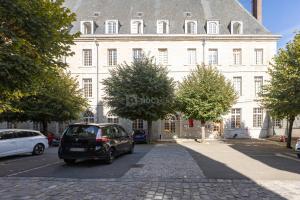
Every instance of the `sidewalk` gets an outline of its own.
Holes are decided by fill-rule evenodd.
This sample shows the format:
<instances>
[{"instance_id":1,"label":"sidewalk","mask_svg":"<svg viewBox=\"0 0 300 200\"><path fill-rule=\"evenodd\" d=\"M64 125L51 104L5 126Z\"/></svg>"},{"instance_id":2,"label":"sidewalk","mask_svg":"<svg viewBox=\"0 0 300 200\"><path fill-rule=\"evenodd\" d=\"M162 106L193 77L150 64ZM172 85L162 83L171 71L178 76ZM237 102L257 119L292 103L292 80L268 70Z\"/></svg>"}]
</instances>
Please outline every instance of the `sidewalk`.
<instances>
[{"instance_id":1,"label":"sidewalk","mask_svg":"<svg viewBox=\"0 0 300 200\"><path fill-rule=\"evenodd\" d=\"M9 200L24 199L36 200L51 199L84 199L127 200L144 199L148 200L163 199L185 200L196 199L210 199L214 200L221 199L284 199L299 199L300 182L294 181L267 181L255 182L249 179L211 179L206 177L203 171L187 150L186 148L178 144L158 144L147 154L132 168L121 178L109 179L72 179L50 178L25 178L9 177L0 178L0 193L1 199ZM194 142L191 144L188 142L183 145L193 146L204 145Z\"/></svg>"}]
</instances>

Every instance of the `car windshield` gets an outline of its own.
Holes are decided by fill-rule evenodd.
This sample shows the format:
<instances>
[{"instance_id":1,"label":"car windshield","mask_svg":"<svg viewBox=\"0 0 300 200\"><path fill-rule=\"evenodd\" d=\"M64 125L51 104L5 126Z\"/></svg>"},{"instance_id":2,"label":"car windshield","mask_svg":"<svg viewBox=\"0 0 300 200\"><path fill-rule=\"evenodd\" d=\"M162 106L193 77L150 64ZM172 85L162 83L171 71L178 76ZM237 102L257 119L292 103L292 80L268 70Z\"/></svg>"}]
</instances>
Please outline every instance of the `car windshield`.
<instances>
[{"instance_id":1,"label":"car windshield","mask_svg":"<svg viewBox=\"0 0 300 200\"><path fill-rule=\"evenodd\" d=\"M89 125L72 125L66 130L65 135L68 136L75 136L84 137L95 136L97 133L99 129L97 126Z\"/></svg>"}]
</instances>

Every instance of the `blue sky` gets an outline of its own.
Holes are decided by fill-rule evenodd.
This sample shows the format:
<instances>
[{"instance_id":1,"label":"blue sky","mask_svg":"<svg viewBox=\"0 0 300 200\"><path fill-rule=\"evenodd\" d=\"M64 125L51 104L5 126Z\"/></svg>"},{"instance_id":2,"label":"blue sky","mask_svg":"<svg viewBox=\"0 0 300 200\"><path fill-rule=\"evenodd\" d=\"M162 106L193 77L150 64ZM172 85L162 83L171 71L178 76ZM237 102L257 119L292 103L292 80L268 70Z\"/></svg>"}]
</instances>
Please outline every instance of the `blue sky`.
<instances>
[{"instance_id":1,"label":"blue sky","mask_svg":"<svg viewBox=\"0 0 300 200\"><path fill-rule=\"evenodd\" d=\"M273 33L282 35L282 39L278 43L279 48L285 47L285 45L288 41L292 40L295 34L293 32L297 30L300 31L300 0L263 0L263 23L265 27ZM252 0L238 0L252 13L252 8L251 4Z\"/></svg>"}]
</instances>

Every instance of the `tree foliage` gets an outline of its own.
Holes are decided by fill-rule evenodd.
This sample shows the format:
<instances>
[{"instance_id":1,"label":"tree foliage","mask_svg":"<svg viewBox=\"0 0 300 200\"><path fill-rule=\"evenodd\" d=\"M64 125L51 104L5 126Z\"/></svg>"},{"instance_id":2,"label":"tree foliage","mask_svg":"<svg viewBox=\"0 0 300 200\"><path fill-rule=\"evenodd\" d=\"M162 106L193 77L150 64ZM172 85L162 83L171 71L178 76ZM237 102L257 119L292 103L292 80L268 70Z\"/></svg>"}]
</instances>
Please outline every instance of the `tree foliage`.
<instances>
[{"instance_id":1,"label":"tree foliage","mask_svg":"<svg viewBox=\"0 0 300 200\"><path fill-rule=\"evenodd\" d=\"M69 31L71 24L75 19L75 15L69 9L62 7L63 0L34 0L30 1L18 0L0 0L0 90L0 105L1 103L0 113L5 110L12 109L10 101L13 99L20 98L24 92L28 92L28 88L34 89L33 86L39 84L47 71L58 67L63 69L67 65L59 60L59 57L73 55L69 46L73 44L73 40L79 34L70 34Z\"/></svg>"},{"instance_id":2,"label":"tree foliage","mask_svg":"<svg viewBox=\"0 0 300 200\"><path fill-rule=\"evenodd\" d=\"M261 95L261 102L264 107L268 109L272 116L279 118L287 118L289 122L289 126L287 147L291 147L292 126L296 116L300 114L300 34L297 34L292 42L288 43L285 49L280 49L278 54L274 58L274 63L268 72L271 77L271 81L263 87L263 91Z\"/></svg>"},{"instance_id":3,"label":"tree foliage","mask_svg":"<svg viewBox=\"0 0 300 200\"><path fill-rule=\"evenodd\" d=\"M236 93L230 81L226 80L224 76L214 68L209 66L198 66L191 74L187 76L179 86L177 93L177 99L179 103L179 107L181 112L183 112L186 117L191 119L200 120L203 126L207 121L214 121L219 119L221 115L226 114L231 107L234 103L237 97Z\"/></svg>"},{"instance_id":4,"label":"tree foliage","mask_svg":"<svg viewBox=\"0 0 300 200\"><path fill-rule=\"evenodd\" d=\"M14 105L13 106L18 110L13 112L9 111L2 113L0 116L2 120L11 121L25 121L29 120L31 121L42 122L44 125L44 129L47 129L47 122L56 121L65 121L69 120L78 119L81 113L87 105L86 99L82 97L82 93L78 86L77 80L69 75L60 70L55 72L48 72L47 77L44 82L40 84L35 92L27 95L22 96L19 100L13 101Z\"/></svg>"},{"instance_id":5,"label":"tree foliage","mask_svg":"<svg viewBox=\"0 0 300 200\"><path fill-rule=\"evenodd\" d=\"M137 59L130 65L126 63L118 66L114 69L110 71L110 77L103 81L104 88L106 95L104 99L106 104L110 107L113 113L121 117L133 120L138 119L142 119L148 121L148 129L151 129L151 122L162 118L172 111L174 96L174 83L172 79L168 77L168 73L167 69L154 63L153 59L144 56L140 59Z\"/></svg>"}]
</instances>

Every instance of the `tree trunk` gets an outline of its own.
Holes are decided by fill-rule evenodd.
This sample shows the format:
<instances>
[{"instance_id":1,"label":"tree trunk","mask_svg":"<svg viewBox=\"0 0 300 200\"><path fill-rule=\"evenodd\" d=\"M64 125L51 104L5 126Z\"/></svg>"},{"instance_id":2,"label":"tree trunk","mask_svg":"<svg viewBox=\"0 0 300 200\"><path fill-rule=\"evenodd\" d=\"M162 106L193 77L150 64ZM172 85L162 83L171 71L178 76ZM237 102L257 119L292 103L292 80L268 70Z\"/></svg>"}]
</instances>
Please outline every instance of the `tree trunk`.
<instances>
[{"instance_id":1,"label":"tree trunk","mask_svg":"<svg viewBox=\"0 0 300 200\"><path fill-rule=\"evenodd\" d=\"M44 120L43 122L42 120L43 129L42 130L43 134L47 136L48 122Z\"/></svg>"},{"instance_id":2,"label":"tree trunk","mask_svg":"<svg viewBox=\"0 0 300 200\"><path fill-rule=\"evenodd\" d=\"M293 125L295 118L295 116L292 116L288 118L289 123L288 132L287 145L286 143L287 148L293 148L291 147L292 133Z\"/></svg>"},{"instance_id":3,"label":"tree trunk","mask_svg":"<svg viewBox=\"0 0 300 200\"><path fill-rule=\"evenodd\" d=\"M147 121L148 133L147 142L148 144L152 142L152 121Z\"/></svg>"},{"instance_id":4,"label":"tree trunk","mask_svg":"<svg viewBox=\"0 0 300 200\"><path fill-rule=\"evenodd\" d=\"M205 121L201 121L201 138L203 142L205 138Z\"/></svg>"}]
</instances>

